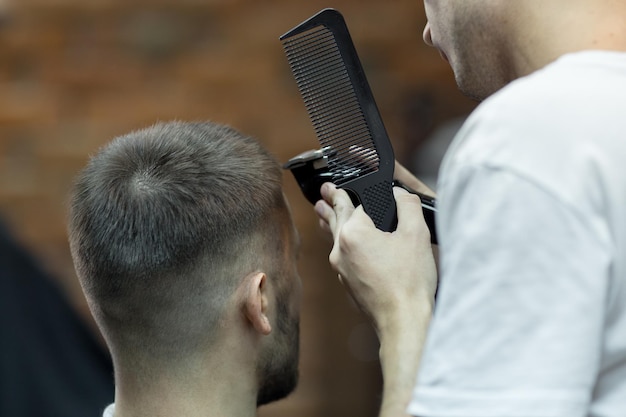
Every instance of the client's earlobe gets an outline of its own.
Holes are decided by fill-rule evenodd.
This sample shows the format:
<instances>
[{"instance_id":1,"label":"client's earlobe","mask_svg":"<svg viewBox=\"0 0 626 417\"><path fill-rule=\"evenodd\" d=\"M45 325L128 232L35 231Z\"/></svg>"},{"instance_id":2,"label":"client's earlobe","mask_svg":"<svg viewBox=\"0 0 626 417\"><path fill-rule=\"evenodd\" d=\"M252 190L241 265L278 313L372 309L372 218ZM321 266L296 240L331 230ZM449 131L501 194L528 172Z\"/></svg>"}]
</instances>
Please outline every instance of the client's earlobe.
<instances>
[{"instance_id":1,"label":"client's earlobe","mask_svg":"<svg viewBox=\"0 0 626 417\"><path fill-rule=\"evenodd\" d=\"M243 290L244 290L244 314L247 319L252 325L256 331L264 335L269 335L272 330L270 322L267 313L268 304L266 290L266 274L262 272L255 272L246 277Z\"/></svg>"}]
</instances>

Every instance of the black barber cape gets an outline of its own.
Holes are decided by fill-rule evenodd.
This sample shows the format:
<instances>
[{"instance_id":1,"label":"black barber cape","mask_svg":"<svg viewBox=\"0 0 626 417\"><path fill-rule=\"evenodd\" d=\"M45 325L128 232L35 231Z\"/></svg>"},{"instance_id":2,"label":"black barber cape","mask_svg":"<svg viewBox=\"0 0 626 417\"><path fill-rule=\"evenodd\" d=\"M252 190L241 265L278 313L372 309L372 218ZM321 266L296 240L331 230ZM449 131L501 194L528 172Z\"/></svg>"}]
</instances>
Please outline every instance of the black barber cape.
<instances>
[{"instance_id":1,"label":"black barber cape","mask_svg":"<svg viewBox=\"0 0 626 417\"><path fill-rule=\"evenodd\" d=\"M71 307L63 294L43 271L32 256L16 244L4 226L0 223L0 417L100 417L105 406L113 401L114 395L113 373L110 358Z\"/></svg>"}]
</instances>

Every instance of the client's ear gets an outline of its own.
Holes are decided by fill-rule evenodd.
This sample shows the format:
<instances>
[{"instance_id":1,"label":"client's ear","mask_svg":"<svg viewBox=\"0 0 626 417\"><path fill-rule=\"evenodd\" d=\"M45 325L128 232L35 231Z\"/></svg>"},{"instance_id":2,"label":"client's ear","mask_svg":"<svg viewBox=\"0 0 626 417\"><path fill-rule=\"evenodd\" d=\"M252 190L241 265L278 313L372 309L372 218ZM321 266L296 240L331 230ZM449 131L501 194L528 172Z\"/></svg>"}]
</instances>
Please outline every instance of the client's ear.
<instances>
[{"instance_id":1,"label":"client's ear","mask_svg":"<svg viewBox=\"0 0 626 417\"><path fill-rule=\"evenodd\" d=\"M264 335L270 334L272 330L270 322L267 316L268 301L267 300L267 278L265 273L261 272L256 272L247 276L244 283L243 294L244 298L243 303L244 315L252 325L256 331Z\"/></svg>"}]
</instances>

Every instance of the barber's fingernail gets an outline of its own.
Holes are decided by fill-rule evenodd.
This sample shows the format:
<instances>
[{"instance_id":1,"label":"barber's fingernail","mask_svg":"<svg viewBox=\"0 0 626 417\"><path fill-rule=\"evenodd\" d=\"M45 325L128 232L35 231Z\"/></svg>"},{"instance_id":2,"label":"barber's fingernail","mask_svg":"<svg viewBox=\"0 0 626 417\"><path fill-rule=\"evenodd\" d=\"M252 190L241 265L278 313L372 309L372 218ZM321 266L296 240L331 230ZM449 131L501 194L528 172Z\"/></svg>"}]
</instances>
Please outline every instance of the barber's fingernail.
<instances>
[{"instance_id":1,"label":"barber's fingernail","mask_svg":"<svg viewBox=\"0 0 626 417\"><path fill-rule=\"evenodd\" d=\"M397 186L395 186L394 188L393 186L393 191L394 195L403 194L408 194L409 192L405 189L401 187Z\"/></svg>"},{"instance_id":2,"label":"barber's fingernail","mask_svg":"<svg viewBox=\"0 0 626 417\"><path fill-rule=\"evenodd\" d=\"M321 187L321 191L322 195L328 194L331 191L332 187L331 189L332 184L330 183L324 183Z\"/></svg>"},{"instance_id":3,"label":"barber's fingernail","mask_svg":"<svg viewBox=\"0 0 626 417\"><path fill-rule=\"evenodd\" d=\"M314 209L317 215L322 216L324 213L324 206L322 200L320 200L314 205Z\"/></svg>"}]
</instances>

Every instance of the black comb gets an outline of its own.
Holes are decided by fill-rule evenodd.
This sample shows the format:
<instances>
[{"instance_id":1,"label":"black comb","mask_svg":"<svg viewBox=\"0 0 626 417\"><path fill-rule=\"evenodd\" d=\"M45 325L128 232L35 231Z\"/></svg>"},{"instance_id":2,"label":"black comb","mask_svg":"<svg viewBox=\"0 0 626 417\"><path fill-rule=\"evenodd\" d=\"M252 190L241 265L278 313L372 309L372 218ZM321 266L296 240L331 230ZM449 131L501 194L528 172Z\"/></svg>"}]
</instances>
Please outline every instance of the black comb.
<instances>
[{"instance_id":1,"label":"black comb","mask_svg":"<svg viewBox=\"0 0 626 417\"><path fill-rule=\"evenodd\" d=\"M392 147L344 19L340 13L333 9L324 9L280 37L292 71L321 146L333 183L349 191L353 200L357 200L379 229L392 232L397 224L396 206L392 191L393 185L398 185L420 196L426 220L430 230L432 242L436 242L434 215L436 210L434 198L416 192L393 180L395 159Z\"/></svg>"}]
</instances>

